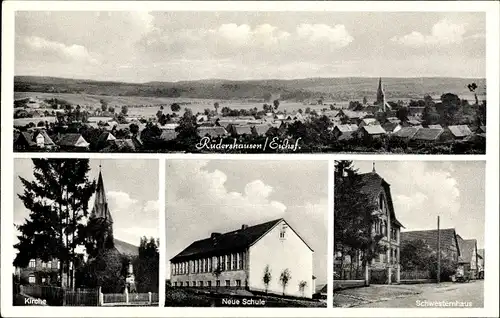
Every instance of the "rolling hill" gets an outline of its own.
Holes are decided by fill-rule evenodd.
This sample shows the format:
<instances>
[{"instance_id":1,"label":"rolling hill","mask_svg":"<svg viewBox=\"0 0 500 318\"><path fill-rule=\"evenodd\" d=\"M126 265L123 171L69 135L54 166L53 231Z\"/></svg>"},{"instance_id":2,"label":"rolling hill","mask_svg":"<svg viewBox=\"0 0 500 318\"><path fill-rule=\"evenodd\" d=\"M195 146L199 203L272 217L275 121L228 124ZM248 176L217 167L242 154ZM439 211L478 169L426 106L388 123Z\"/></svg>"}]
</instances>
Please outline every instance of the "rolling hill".
<instances>
[{"instance_id":1,"label":"rolling hill","mask_svg":"<svg viewBox=\"0 0 500 318\"><path fill-rule=\"evenodd\" d=\"M171 82L125 83L121 82L86 80L49 77L25 76L14 76L14 92L23 92L65 93L78 94L121 96L129 96L220 99L262 99L265 94L271 94L283 100L290 100L299 101L323 97L327 100L343 101L354 100L361 100L365 96L370 99L374 98L379 78L346 77L342 78L315 78L284 80L275 79L261 80L247 80L241 81L217 79ZM382 78L387 98L400 99L421 98L426 94L433 96L439 96L444 93L453 93L472 100L472 95L467 88L467 84L474 82L479 86L477 92L479 96L484 96L486 91L486 79L455 78L434 77L430 78Z\"/></svg>"}]
</instances>

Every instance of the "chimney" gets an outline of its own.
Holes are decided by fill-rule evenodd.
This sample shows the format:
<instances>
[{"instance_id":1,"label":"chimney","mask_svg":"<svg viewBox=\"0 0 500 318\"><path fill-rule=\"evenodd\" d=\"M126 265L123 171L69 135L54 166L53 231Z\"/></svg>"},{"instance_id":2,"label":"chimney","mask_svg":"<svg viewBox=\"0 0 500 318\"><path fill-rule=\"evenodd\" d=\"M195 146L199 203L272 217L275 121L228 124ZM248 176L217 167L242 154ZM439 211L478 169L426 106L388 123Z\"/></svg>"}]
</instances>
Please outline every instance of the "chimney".
<instances>
[{"instance_id":1,"label":"chimney","mask_svg":"<svg viewBox=\"0 0 500 318\"><path fill-rule=\"evenodd\" d=\"M215 239L222 234L217 232L212 232L211 235L211 239Z\"/></svg>"},{"instance_id":2,"label":"chimney","mask_svg":"<svg viewBox=\"0 0 500 318\"><path fill-rule=\"evenodd\" d=\"M244 230L248 228L248 225L246 224L242 224L242 225L241 229Z\"/></svg>"}]
</instances>

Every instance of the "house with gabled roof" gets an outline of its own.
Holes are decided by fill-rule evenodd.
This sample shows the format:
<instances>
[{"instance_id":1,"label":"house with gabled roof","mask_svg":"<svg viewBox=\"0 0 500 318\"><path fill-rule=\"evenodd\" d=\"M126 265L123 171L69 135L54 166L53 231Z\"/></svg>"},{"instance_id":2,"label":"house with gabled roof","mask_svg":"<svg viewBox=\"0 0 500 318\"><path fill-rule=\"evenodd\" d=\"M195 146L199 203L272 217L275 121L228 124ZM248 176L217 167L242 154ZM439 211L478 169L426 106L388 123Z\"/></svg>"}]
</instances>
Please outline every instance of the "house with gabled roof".
<instances>
[{"instance_id":1,"label":"house with gabled roof","mask_svg":"<svg viewBox=\"0 0 500 318\"><path fill-rule=\"evenodd\" d=\"M464 239L459 235L457 233L457 238L460 249L460 254L458 262L459 264L459 268L463 269L463 270L471 273L472 277L477 277L478 271L478 261L479 255L478 257L477 240L475 239Z\"/></svg>"},{"instance_id":2,"label":"house with gabled roof","mask_svg":"<svg viewBox=\"0 0 500 318\"><path fill-rule=\"evenodd\" d=\"M250 125L249 125L229 124L227 128L227 132L232 135L234 136L238 135L242 135L247 134L245 135L250 135L252 134L252 130Z\"/></svg>"},{"instance_id":3,"label":"house with gabled roof","mask_svg":"<svg viewBox=\"0 0 500 318\"><path fill-rule=\"evenodd\" d=\"M266 135L267 131L273 126L269 124L258 124L260 125L256 125L251 128L252 130L252 134L256 136L262 136Z\"/></svg>"},{"instance_id":4,"label":"house with gabled roof","mask_svg":"<svg viewBox=\"0 0 500 318\"><path fill-rule=\"evenodd\" d=\"M343 125L337 125L333 128L333 132L332 132L335 139L340 140L344 140L351 139L357 131L359 127L355 124L345 124Z\"/></svg>"},{"instance_id":5,"label":"house with gabled roof","mask_svg":"<svg viewBox=\"0 0 500 318\"><path fill-rule=\"evenodd\" d=\"M393 136L401 139L408 140L412 139L420 128L414 127L402 127L401 129L391 135Z\"/></svg>"},{"instance_id":6,"label":"house with gabled roof","mask_svg":"<svg viewBox=\"0 0 500 318\"><path fill-rule=\"evenodd\" d=\"M377 173L374 166L372 172L359 174L361 185L358 191L362 194L371 199L376 206L375 210L365 212L377 217L370 228L373 237L382 235L382 237L378 243L380 247L379 252L365 268L364 279L366 284L389 284L400 281L400 232L403 226L397 218L393 203L390 184ZM335 256L336 272L344 272L346 268L340 268L339 265L343 265L349 268L362 268L361 251L354 251L354 259L349 255L342 255L342 246L335 243Z\"/></svg>"},{"instance_id":7,"label":"house with gabled roof","mask_svg":"<svg viewBox=\"0 0 500 318\"><path fill-rule=\"evenodd\" d=\"M88 150L90 144L86 141L82 135L78 133L64 133L66 134L61 134L56 137L56 142L58 146L62 149L69 150L83 151Z\"/></svg>"},{"instance_id":8,"label":"house with gabled roof","mask_svg":"<svg viewBox=\"0 0 500 318\"><path fill-rule=\"evenodd\" d=\"M442 139L447 140L461 140L465 139L473 134L469 127L466 125L453 125L446 127L443 132Z\"/></svg>"},{"instance_id":9,"label":"house with gabled roof","mask_svg":"<svg viewBox=\"0 0 500 318\"><path fill-rule=\"evenodd\" d=\"M228 133L224 127L220 126L213 126L211 127L201 126L197 128L199 137L203 137L208 136L212 138L216 138L226 136Z\"/></svg>"},{"instance_id":10,"label":"house with gabled roof","mask_svg":"<svg viewBox=\"0 0 500 318\"><path fill-rule=\"evenodd\" d=\"M40 130L32 132L26 131L20 132L14 142L14 148L17 150L23 150L44 149L52 149L56 147L56 145L52 139L49 136L45 130Z\"/></svg>"},{"instance_id":11,"label":"house with gabled roof","mask_svg":"<svg viewBox=\"0 0 500 318\"><path fill-rule=\"evenodd\" d=\"M421 143L438 141L443 133L443 129L420 128L418 128L418 129L416 133L415 133L411 139L412 140L416 142L423 142Z\"/></svg>"},{"instance_id":12,"label":"house with gabled roof","mask_svg":"<svg viewBox=\"0 0 500 318\"><path fill-rule=\"evenodd\" d=\"M395 133L400 130L402 128L400 124L396 122L390 122L388 121L382 125L382 127L386 132L391 134Z\"/></svg>"},{"instance_id":13,"label":"house with gabled roof","mask_svg":"<svg viewBox=\"0 0 500 318\"><path fill-rule=\"evenodd\" d=\"M386 132L382 126L378 124L379 125L368 125L360 127L357 133L359 138L371 140L369 139L376 139L381 137L385 135L387 133Z\"/></svg>"},{"instance_id":14,"label":"house with gabled roof","mask_svg":"<svg viewBox=\"0 0 500 318\"><path fill-rule=\"evenodd\" d=\"M262 292L266 291L272 293L311 298L314 292L313 273L313 250L300 235L283 218L250 226L243 224L239 229L224 233L213 233L208 237L195 241L181 251L170 260L171 276L171 284L175 287L209 288L220 287ZM284 291L279 281L279 275L287 269L292 277ZM272 279L268 286L263 285L263 277L267 267L272 273ZM302 281L307 282L303 292L299 286Z\"/></svg>"},{"instance_id":15,"label":"house with gabled roof","mask_svg":"<svg viewBox=\"0 0 500 318\"><path fill-rule=\"evenodd\" d=\"M456 231L454 228L448 228L446 229L440 229L440 247L442 255L447 258L454 262L458 262L461 252L459 243ZM403 244L406 242L417 240L422 240L432 250L437 254L438 246L438 229L433 229L431 230L425 230L411 231L401 232L401 243Z\"/></svg>"}]
</instances>

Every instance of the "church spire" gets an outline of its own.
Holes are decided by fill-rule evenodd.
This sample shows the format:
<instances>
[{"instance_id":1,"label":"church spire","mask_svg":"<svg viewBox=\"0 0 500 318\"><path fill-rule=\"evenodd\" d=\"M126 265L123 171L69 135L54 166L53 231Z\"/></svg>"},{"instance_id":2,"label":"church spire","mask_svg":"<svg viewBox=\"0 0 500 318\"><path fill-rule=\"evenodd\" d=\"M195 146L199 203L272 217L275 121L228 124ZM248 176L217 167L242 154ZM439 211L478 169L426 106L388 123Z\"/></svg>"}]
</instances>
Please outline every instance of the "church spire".
<instances>
[{"instance_id":1,"label":"church spire","mask_svg":"<svg viewBox=\"0 0 500 318\"><path fill-rule=\"evenodd\" d=\"M101 165L99 165L99 171L98 182L97 182L95 198L94 205L92 210L91 217L96 218L100 218L104 219L110 223L114 223L113 222L110 211L109 211L107 199L102 176Z\"/></svg>"},{"instance_id":2,"label":"church spire","mask_svg":"<svg viewBox=\"0 0 500 318\"><path fill-rule=\"evenodd\" d=\"M383 88L381 77L379 79L379 83L377 93L377 97L376 102L379 107L381 107L384 112L386 111L386 107L385 94Z\"/></svg>"}]
</instances>

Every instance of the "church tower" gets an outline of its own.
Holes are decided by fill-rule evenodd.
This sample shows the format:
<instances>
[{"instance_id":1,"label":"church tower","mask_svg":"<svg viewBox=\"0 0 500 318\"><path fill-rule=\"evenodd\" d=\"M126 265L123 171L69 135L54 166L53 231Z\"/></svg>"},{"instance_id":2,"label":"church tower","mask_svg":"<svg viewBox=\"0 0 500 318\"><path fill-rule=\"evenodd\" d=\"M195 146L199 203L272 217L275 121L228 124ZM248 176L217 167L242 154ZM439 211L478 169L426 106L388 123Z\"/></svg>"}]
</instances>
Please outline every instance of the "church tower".
<instances>
[{"instance_id":1,"label":"church tower","mask_svg":"<svg viewBox=\"0 0 500 318\"><path fill-rule=\"evenodd\" d=\"M380 106L384 112L386 111L385 106L386 105L385 96L383 89L382 82L381 78L379 78L379 82L378 86L377 95L376 104Z\"/></svg>"},{"instance_id":2,"label":"church tower","mask_svg":"<svg viewBox=\"0 0 500 318\"><path fill-rule=\"evenodd\" d=\"M96 192L94 204L91 214L90 218L94 219L103 225L106 225L106 229L103 234L103 244L110 243L114 241L113 234L113 220L109 209L101 171L100 169L96 188ZM101 247L106 247L105 245Z\"/></svg>"}]
</instances>

